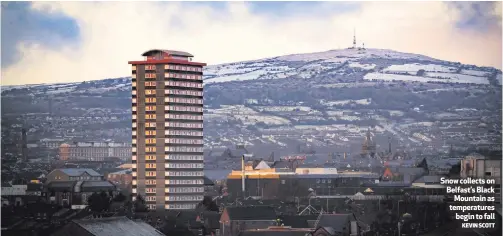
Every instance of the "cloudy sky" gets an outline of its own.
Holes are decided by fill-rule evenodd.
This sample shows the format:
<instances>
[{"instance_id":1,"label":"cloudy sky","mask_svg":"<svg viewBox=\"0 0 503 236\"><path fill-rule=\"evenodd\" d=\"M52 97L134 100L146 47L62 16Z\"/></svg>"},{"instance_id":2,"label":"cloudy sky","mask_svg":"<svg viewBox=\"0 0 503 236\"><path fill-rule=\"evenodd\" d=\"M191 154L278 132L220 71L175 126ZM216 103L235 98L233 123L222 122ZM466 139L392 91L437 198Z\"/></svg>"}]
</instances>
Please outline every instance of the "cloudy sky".
<instances>
[{"instance_id":1,"label":"cloudy sky","mask_svg":"<svg viewBox=\"0 0 503 236\"><path fill-rule=\"evenodd\" d=\"M365 42L366 47L391 49L404 52L417 53L440 59L484 66L492 66L501 69L502 59L502 49L501 2L293 2L67 2L2 2L1 9L1 85L49 83L83 81L126 76L130 74L129 60L141 59L141 53L153 48L171 49L187 51L195 55L195 60L215 64L264 58L289 54L322 51L347 47L352 43L353 28L356 28L358 42Z\"/></svg>"}]
</instances>

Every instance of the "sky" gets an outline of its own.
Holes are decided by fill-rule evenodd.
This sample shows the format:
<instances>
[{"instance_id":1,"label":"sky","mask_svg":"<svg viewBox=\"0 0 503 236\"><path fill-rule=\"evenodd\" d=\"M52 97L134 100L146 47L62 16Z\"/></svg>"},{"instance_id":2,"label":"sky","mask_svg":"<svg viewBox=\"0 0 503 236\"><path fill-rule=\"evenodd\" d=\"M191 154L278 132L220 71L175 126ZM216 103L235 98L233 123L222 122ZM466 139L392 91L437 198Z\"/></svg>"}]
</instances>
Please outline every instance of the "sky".
<instances>
[{"instance_id":1,"label":"sky","mask_svg":"<svg viewBox=\"0 0 503 236\"><path fill-rule=\"evenodd\" d=\"M214 64L251 60L291 54L323 51L348 47L352 44L353 30L356 29L357 42L365 42L366 48L380 48L425 55L439 59L483 66L502 67L502 2L365 2L1 2L1 85L9 85L76 82L129 76L132 70L127 61L142 60L141 54L153 48L186 51L196 56L193 60Z\"/></svg>"}]
</instances>

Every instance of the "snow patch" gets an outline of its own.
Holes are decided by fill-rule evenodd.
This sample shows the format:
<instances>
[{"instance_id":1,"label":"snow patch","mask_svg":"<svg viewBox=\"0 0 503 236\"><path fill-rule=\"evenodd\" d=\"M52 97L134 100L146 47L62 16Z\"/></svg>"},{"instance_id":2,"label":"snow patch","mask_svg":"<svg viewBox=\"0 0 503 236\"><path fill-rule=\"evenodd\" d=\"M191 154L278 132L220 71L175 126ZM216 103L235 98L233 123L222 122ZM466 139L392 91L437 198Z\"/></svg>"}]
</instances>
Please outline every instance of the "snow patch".
<instances>
[{"instance_id":1,"label":"snow patch","mask_svg":"<svg viewBox=\"0 0 503 236\"><path fill-rule=\"evenodd\" d=\"M415 74L418 71L422 69L428 72L455 72L458 68L441 65L433 64L429 64L423 65L425 64L413 63L415 64L394 65L392 65L387 68L383 69L383 72L411 72Z\"/></svg>"}]
</instances>

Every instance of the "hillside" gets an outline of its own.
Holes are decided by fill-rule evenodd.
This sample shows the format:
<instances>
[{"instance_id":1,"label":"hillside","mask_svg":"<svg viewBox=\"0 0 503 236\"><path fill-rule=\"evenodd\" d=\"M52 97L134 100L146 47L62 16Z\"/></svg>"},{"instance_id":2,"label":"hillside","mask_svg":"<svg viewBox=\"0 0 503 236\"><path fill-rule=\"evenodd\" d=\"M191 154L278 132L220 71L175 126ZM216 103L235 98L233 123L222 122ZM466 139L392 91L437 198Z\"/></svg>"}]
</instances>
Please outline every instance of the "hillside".
<instances>
[{"instance_id":1,"label":"hillside","mask_svg":"<svg viewBox=\"0 0 503 236\"><path fill-rule=\"evenodd\" d=\"M204 71L205 95L205 145L209 148L233 145L239 143L246 144L253 152L263 155L275 151L282 154L300 151L299 146L310 146L318 152L357 151L364 133L370 125L376 128L374 132L382 149L386 149L388 137L392 137L393 146L412 150L419 147L423 150L444 150L452 144L459 147L484 146L501 149L501 71L494 68L480 67L435 59L424 56L379 49L345 49L316 53L289 55L258 60L207 66ZM129 141L131 133L131 82L128 77L103 80L61 84L2 87L2 128L3 150L12 149L21 127L29 127L29 141L34 143L41 138L62 137L68 140L102 140Z\"/></svg>"}]
</instances>

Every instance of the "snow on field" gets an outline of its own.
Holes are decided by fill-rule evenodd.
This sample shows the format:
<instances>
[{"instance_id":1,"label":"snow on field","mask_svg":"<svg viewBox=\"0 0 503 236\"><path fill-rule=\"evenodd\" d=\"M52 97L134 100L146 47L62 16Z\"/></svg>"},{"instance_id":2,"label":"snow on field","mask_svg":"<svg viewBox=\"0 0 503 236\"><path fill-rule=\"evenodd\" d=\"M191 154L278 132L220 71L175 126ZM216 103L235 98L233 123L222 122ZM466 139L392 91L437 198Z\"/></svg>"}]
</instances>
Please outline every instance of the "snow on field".
<instances>
[{"instance_id":1,"label":"snow on field","mask_svg":"<svg viewBox=\"0 0 503 236\"><path fill-rule=\"evenodd\" d=\"M354 68L359 68L364 70L368 70L373 69L377 66L374 64L361 64L357 62L351 62L350 64L349 62L349 67Z\"/></svg>"},{"instance_id":2,"label":"snow on field","mask_svg":"<svg viewBox=\"0 0 503 236\"><path fill-rule=\"evenodd\" d=\"M393 116L403 116L405 113L401 111L397 110L389 110L390 115Z\"/></svg>"},{"instance_id":3,"label":"snow on field","mask_svg":"<svg viewBox=\"0 0 503 236\"><path fill-rule=\"evenodd\" d=\"M330 119L337 120L342 120L353 121L360 120L360 117L356 116L348 115L343 115L345 116L340 116L330 117Z\"/></svg>"},{"instance_id":4,"label":"snow on field","mask_svg":"<svg viewBox=\"0 0 503 236\"><path fill-rule=\"evenodd\" d=\"M225 76L218 77L204 80L203 82L204 84L213 83L218 83L234 81L241 81L258 79L260 76L266 73L264 70L260 69L244 74L233 75Z\"/></svg>"},{"instance_id":5,"label":"snow on field","mask_svg":"<svg viewBox=\"0 0 503 236\"><path fill-rule=\"evenodd\" d=\"M55 89L51 90L49 90L45 93L48 94L57 94L62 93L71 92L75 90L75 86L70 86L72 87L60 88Z\"/></svg>"},{"instance_id":6,"label":"snow on field","mask_svg":"<svg viewBox=\"0 0 503 236\"><path fill-rule=\"evenodd\" d=\"M341 58L385 58L408 59L414 59L438 61L432 58L420 55L408 53L404 53L391 50L383 49L372 49L368 48L368 49L362 51L354 49L345 49L333 50L322 52L300 54L296 54L283 56L277 58L278 60L289 61L302 61L325 60L332 60L337 59L337 61L342 61Z\"/></svg>"},{"instance_id":7,"label":"snow on field","mask_svg":"<svg viewBox=\"0 0 503 236\"><path fill-rule=\"evenodd\" d=\"M222 105L221 108L217 109L208 109L209 112L217 114L227 114L244 115L248 115L257 114L257 112L252 109L247 107L243 105Z\"/></svg>"},{"instance_id":8,"label":"snow on field","mask_svg":"<svg viewBox=\"0 0 503 236\"><path fill-rule=\"evenodd\" d=\"M264 122L265 124L272 125L278 125L289 124L290 122L289 120L279 117L275 116L261 115L234 115L234 117L240 120L246 125L253 125L259 122Z\"/></svg>"},{"instance_id":9,"label":"snow on field","mask_svg":"<svg viewBox=\"0 0 503 236\"><path fill-rule=\"evenodd\" d=\"M317 116L290 116L289 118L296 121L317 121L326 120L323 117Z\"/></svg>"},{"instance_id":10,"label":"snow on field","mask_svg":"<svg viewBox=\"0 0 503 236\"><path fill-rule=\"evenodd\" d=\"M205 120L222 119L227 119L227 114L213 114L205 112L203 115Z\"/></svg>"},{"instance_id":11,"label":"snow on field","mask_svg":"<svg viewBox=\"0 0 503 236\"><path fill-rule=\"evenodd\" d=\"M337 88L341 88L346 87L346 88L365 87L371 87L375 86L375 83L371 82L361 82L359 83L340 83L328 84L316 85L313 87L318 87Z\"/></svg>"},{"instance_id":12,"label":"snow on field","mask_svg":"<svg viewBox=\"0 0 503 236\"><path fill-rule=\"evenodd\" d=\"M353 111L349 110L334 110L332 111L326 111L327 115L332 116L344 116L346 114L353 114Z\"/></svg>"},{"instance_id":13,"label":"snow on field","mask_svg":"<svg viewBox=\"0 0 503 236\"><path fill-rule=\"evenodd\" d=\"M299 111L308 112L312 110L310 107L304 106L256 106L257 110L261 111L274 112L286 112Z\"/></svg>"},{"instance_id":14,"label":"snow on field","mask_svg":"<svg viewBox=\"0 0 503 236\"><path fill-rule=\"evenodd\" d=\"M450 81L454 82L463 83L486 84L489 84L488 78L469 75L460 74L446 73L441 73L429 72L428 71L427 76L431 77L435 77L450 78Z\"/></svg>"},{"instance_id":15,"label":"snow on field","mask_svg":"<svg viewBox=\"0 0 503 236\"><path fill-rule=\"evenodd\" d=\"M364 76L364 80L376 80L391 81L396 80L400 81L419 82L430 82L434 81L437 82L448 82L444 79L438 79L422 77L409 75L386 74L380 73L369 73Z\"/></svg>"},{"instance_id":16,"label":"snow on field","mask_svg":"<svg viewBox=\"0 0 503 236\"><path fill-rule=\"evenodd\" d=\"M366 99L352 100L346 100L328 101L321 101L322 106L323 105L330 106L338 106L345 105L353 103L361 105L369 105L371 102L370 98Z\"/></svg>"},{"instance_id":17,"label":"snow on field","mask_svg":"<svg viewBox=\"0 0 503 236\"><path fill-rule=\"evenodd\" d=\"M429 76L435 76L448 77L451 79L443 79L424 77L409 75L386 74L380 73L369 73L364 76L364 80L376 80L391 81L396 80L400 81L417 82L432 82L455 83L468 83L483 84L487 84L490 82L486 78L464 75L444 73L428 73Z\"/></svg>"},{"instance_id":18,"label":"snow on field","mask_svg":"<svg viewBox=\"0 0 503 236\"><path fill-rule=\"evenodd\" d=\"M203 80L203 84L214 83L219 83L233 81L241 81L259 79L257 78L263 77L266 79L283 78L288 77L283 73L292 69L287 66L269 66L271 67L259 68L251 68L251 70L246 69L241 71L234 71L228 70L227 73L218 72L218 77ZM278 77L273 75L278 74Z\"/></svg>"},{"instance_id":19,"label":"snow on field","mask_svg":"<svg viewBox=\"0 0 503 236\"><path fill-rule=\"evenodd\" d=\"M383 69L384 72L410 72L415 73L420 70L422 69L428 72L454 72L458 69L457 68L434 64L426 64L413 63L415 64L394 65L392 65L387 68Z\"/></svg>"},{"instance_id":20,"label":"snow on field","mask_svg":"<svg viewBox=\"0 0 503 236\"><path fill-rule=\"evenodd\" d=\"M242 73L247 73L256 70L256 68L252 67L243 67L242 65L238 66L223 65L219 65L217 66L210 66L204 70L204 74L207 75L213 75L220 76L229 74Z\"/></svg>"},{"instance_id":21,"label":"snow on field","mask_svg":"<svg viewBox=\"0 0 503 236\"><path fill-rule=\"evenodd\" d=\"M461 74L471 75L475 76L486 77L490 75L492 73L484 71L470 70L463 70L465 69L461 70Z\"/></svg>"}]
</instances>

